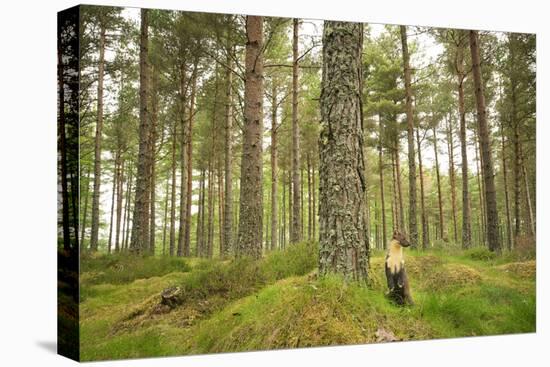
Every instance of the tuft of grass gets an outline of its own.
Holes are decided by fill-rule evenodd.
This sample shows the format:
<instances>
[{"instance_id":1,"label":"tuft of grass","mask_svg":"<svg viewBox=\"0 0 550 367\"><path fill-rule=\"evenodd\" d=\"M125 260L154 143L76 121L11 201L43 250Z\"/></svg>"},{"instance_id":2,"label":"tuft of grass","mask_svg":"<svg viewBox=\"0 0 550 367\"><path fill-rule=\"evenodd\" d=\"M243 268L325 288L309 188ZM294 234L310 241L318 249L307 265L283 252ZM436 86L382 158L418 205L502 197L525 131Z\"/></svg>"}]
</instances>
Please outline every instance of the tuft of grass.
<instances>
[{"instance_id":1,"label":"tuft of grass","mask_svg":"<svg viewBox=\"0 0 550 367\"><path fill-rule=\"evenodd\" d=\"M473 260L484 261L488 261L496 259L498 255L495 253L484 247L476 247L464 251L464 256L465 256Z\"/></svg>"}]
</instances>

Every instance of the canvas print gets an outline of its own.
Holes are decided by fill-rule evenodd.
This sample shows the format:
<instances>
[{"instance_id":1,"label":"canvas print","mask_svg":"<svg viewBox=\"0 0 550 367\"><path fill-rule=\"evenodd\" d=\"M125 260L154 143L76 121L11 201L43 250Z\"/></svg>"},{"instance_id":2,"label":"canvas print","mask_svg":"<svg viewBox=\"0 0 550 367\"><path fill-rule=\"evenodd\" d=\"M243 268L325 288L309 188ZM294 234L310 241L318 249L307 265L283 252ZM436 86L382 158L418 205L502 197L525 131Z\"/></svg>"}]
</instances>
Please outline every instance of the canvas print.
<instances>
[{"instance_id":1,"label":"canvas print","mask_svg":"<svg viewBox=\"0 0 550 367\"><path fill-rule=\"evenodd\" d=\"M58 14L58 177L59 353L74 359L86 361L375 343L536 332L536 45L534 34L306 19L79 5Z\"/></svg>"}]
</instances>

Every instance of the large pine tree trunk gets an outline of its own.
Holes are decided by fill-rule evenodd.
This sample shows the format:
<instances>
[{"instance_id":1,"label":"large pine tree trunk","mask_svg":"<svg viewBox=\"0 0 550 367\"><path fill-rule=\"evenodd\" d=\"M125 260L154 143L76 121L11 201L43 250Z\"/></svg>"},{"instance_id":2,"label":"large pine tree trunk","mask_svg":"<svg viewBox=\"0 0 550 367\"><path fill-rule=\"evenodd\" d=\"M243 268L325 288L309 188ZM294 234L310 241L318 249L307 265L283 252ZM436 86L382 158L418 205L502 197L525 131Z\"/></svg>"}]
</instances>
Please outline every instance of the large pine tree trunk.
<instances>
[{"instance_id":1,"label":"large pine tree trunk","mask_svg":"<svg viewBox=\"0 0 550 367\"><path fill-rule=\"evenodd\" d=\"M416 180L416 172L414 138L414 123L411 78L411 69L409 63L409 54L407 41L406 26L400 26L403 60L405 87L407 126L408 154L409 178L409 234L411 245L414 249L418 243L417 220Z\"/></svg>"},{"instance_id":2,"label":"large pine tree trunk","mask_svg":"<svg viewBox=\"0 0 550 367\"><path fill-rule=\"evenodd\" d=\"M233 248L233 195L232 186L233 182L232 167L232 139L233 105L233 95L232 91L233 83L232 79L233 75L231 70L232 64L232 51L231 38L229 35L227 49L227 63L228 67L226 70L226 95L225 118L225 136L224 174L225 178L224 227L224 253L220 256L227 257Z\"/></svg>"},{"instance_id":3,"label":"large pine tree trunk","mask_svg":"<svg viewBox=\"0 0 550 367\"><path fill-rule=\"evenodd\" d=\"M140 113L139 142L138 165L136 179L136 187L132 233L130 247L131 251L138 253L143 253L148 251L149 247L149 222L150 176L149 158L148 160L150 126L148 106L148 93L149 89L148 82L149 77L148 54L148 9L141 9L141 16L140 58Z\"/></svg>"},{"instance_id":4,"label":"large pine tree trunk","mask_svg":"<svg viewBox=\"0 0 550 367\"><path fill-rule=\"evenodd\" d=\"M292 194L294 203L292 215L290 241L292 243L299 242L302 238L302 234L301 197L300 161L300 150L298 116L298 39L299 21L295 17L293 20L293 63L292 86L292 164L291 164L293 188Z\"/></svg>"},{"instance_id":5,"label":"large pine tree trunk","mask_svg":"<svg viewBox=\"0 0 550 367\"><path fill-rule=\"evenodd\" d=\"M472 58L472 67L476 100L478 127L482 156L485 192L485 201L487 224L487 240L491 251L501 252L501 246L498 225L499 225L494 177L494 171L491 150L491 144L488 125L487 121L483 82L481 72L478 35L477 31L470 31L469 33L471 54Z\"/></svg>"},{"instance_id":6,"label":"large pine tree trunk","mask_svg":"<svg viewBox=\"0 0 550 367\"><path fill-rule=\"evenodd\" d=\"M90 249L93 251L97 251L98 245L100 200L101 180L101 149L103 122L103 92L105 60L105 47L106 31L104 22L100 21L99 57L98 66L98 78L97 101L97 113L95 137L94 148L94 180L92 200L92 221L91 230Z\"/></svg>"},{"instance_id":7,"label":"large pine tree trunk","mask_svg":"<svg viewBox=\"0 0 550 367\"><path fill-rule=\"evenodd\" d=\"M426 248L429 247L429 237L428 222L425 204L424 180L423 171L422 157L421 150L421 143L419 131L419 128L416 128L416 136L418 153L419 173L420 188L421 198L421 213L422 235L422 248Z\"/></svg>"},{"instance_id":8,"label":"large pine tree trunk","mask_svg":"<svg viewBox=\"0 0 550 367\"><path fill-rule=\"evenodd\" d=\"M383 127L382 120L380 115L378 115L379 129L379 139L378 143L379 159L379 174L380 194L381 210L382 234L382 245L384 249L386 249L387 243L387 239L386 235L387 231L386 226L385 205L384 188L384 176L383 153Z\"/></svg>"},{"instance_id":9,"label":"large pine tree trunk","mask_svg":"<svg viewBox=\"0 0 550 367\"><path fill-rule=\"evenodd\" d=\"M435 160L435 165L437 184L438 198L439 220L439 238L446 239L445 230L444 219L442 199L441 182L439 164L438 153L437 138L437 134L436 129L437 128L433 127L433 144Z\"/></svg>"},{"instance_id":10,"label":"large pine tree trunk","mask_svg":"<svg viewBox=\"0 0 550 367\"><path fill-rule=\"evenodd\" d=\"M245 54L245 94L243 143L241 163L241 175L239 221L238 240L236 251L236 256L250 256L256 258L260 258L262 253L263 221L263 189L262 156L263 112L263 17L253 16L246 16L246 26L247 40Z\"/></svg>"},{"instance_id":11,"label":"large pine tree trunk","mask_svg":"<svg viewBox=\"0 0 550 367\"><path fill-rule=\"evenodd\" d=\"M462 248L470 248L471 244L471 221L469 195L467 146L466 139L466 124L464 100L464 83L465 79L464 66L464 49L462 43L457 47L456 64L458 87L458 105L460 121L460 135L461 150L462 186Z\"/></svg>"},{"instance_id":12,"label":"large pine tree trunk","mask_svg":"<svg viewBox=\"0 0 550 367\"><path fill-rule=\"evenodd\" d=\"M278 157L278 135L277 131L278 127L277 122L277 90L276 85L272 80L271 113L271 187L271 242L270 246L271 250L277 249L278 231Z\"/></svg>"},{"instance_id":13,"label":"large pine tree trunk","mask_svg":"<svg viewBox=\"0 0 550 367\"><path fill-rule=\"evenodd\" d=\"M323 70L322 89L320 101L321 115L321 129L319 145L320 155L320 196L319 209L320 225L319 260L320 274L339 273L350 279L366 281L369 267L369 252L365 213L365 189L363 143L363 129L361 118L361 86L360 77L362 70L363 25L359 23L325 21L323 36Z\"/></svg>"}]
</instances>

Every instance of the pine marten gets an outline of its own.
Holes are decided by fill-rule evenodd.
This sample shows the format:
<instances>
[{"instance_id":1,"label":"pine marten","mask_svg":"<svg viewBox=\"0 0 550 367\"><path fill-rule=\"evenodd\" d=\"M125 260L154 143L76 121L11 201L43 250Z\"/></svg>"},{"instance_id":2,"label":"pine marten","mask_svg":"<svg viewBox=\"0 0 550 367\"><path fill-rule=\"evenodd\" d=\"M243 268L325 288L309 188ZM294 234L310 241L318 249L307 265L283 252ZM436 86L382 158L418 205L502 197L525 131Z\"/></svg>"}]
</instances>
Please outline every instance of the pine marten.
<instances>
[{"instance_id":1,"label":"pine marten","mask_svg":"<svg viewBox=\"0 0 550 367\"><path fill-rule=\"evenodd\" d=\"M398 304L401 305L408 304L410 305L414 304L411 296L408 279L406 274L403 253L403 247L408 247L410 244L406 236L396 229L390 242L388 252L385 259L385 270L389 291L388 296Z\"/></svg>"}]
</instances>

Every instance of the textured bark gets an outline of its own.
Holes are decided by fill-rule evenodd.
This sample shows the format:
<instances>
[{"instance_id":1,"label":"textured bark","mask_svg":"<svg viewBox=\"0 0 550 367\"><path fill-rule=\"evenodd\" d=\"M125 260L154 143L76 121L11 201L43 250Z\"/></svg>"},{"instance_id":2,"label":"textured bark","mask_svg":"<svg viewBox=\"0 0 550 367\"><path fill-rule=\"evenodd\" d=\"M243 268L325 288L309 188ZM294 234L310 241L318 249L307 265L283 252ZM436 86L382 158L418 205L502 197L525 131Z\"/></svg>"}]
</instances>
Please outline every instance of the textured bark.
<instances>
[{"instance_id":1,"label":"textured bark","mask_svg":"<svg viewBox=\"0 0 550 367\"><path fill-rule=\"evenodd\" d=\"M458 242L457 218L456 199L456 173L454 163L454 149L453 134L451 125L450 121L446 117L447 127L447 139L449 162L449 175L451 190L451 212L453 221L454 239L455 243Z\"/></svg>"},{"instance_id":2,"label":"textured bark","mask_svg":"<svg viewBox=\"0 0 550 367\"><path fill-rule=\"evenodd\" d=\"M319 271L321 275L329 273L339 273L350 279L366 281L368 277L369 253L365 213L365 191L363 141L363 128L361 124L361 89L363 25L358 23L324 21L323 37L323 67L322 88L320 100L321 116L321 128L319 144L320 169L319 204L320 229L319 254Z\"/></svg>"},{"instance_id":3,"label":"textured bark","mask_svg":"<svg viewBox=\"0 0 550 367\"><path fill-rule=\"evenodd\" d=\"M302 225L301 204L301 188L300 165L300 136L298 120L298 39L299 21L295 17L293 20L293 62L292 85L292 164L291 164L293 188L292 194L295 205L293 207L291 227L290 242L295 243L301 241L302 237Z\"/></svg>"},{"instance_id":4,"label":"textured bark","mask_svg":"<svg viewBox=\"0 0 550 367\"><path fill-rule=\"evenodd\" d=\"M439 238L446 239L444 219L442 199L441 181L440 174L438 154L437 137L436 127L433 127L433 144L435 160L435 165L437 184L438 198L439 220Z\"/></svg>"},{"instance_id":5,"label":"textured bark","mask_svg":"<svg viewBox=\"0 0 550 367\"><path fill-rule=\"evenodd\" d=\"M485 201L487 224L487 239L490 251L501 251L501 245L499 231L498 227L499 223L497 207L496 193L494 181L494 171L491 150L491 143L488 126L483 84L481 73L479 50L479 44L477 31L470 31L469 33L471 54L472 58L472 69L474 82L476 101L478 126L483 166L485 193Z\"/></svg>"},{"instance_id":6,"label":"textured bark","mask_svg":"<svg viewBox=\"0 0 550 367\"><path fill-rule=\"evenodd\" d=\"M471 219L469 198L468 167L466 136L466 125L464 99L464 83L465 79L464 64L464 48L462 44L457 45L456 62L456 67L458 87L458 105L460 121L460 131L461 155L462 181L462 248L470 248L471 244Z\"/></svg>"},{"instance_id":7,"label":"textured bark","mask_svg":"<svg viewBox=\"0 0 550 367\"><path fill-rule=\"evenodd\" d=\"M188 257L191 255L190 248L191 236L192 216L191 212L192 202L192 192L193 174L192 170L193 136L193 128L195 109L195 103L197 84L197 66L195 63L194 70L194 74L192 84L190 103L188 124L187 128L187 182L186 195L187 193L186 204L185 231L184 238L184 256Z\"/></svg>"},{"instance_id":8,"label":"textured bark","mask_svg":"<svg viewBox=\"0 0 550 367\"><path fill-rule=\"evenodd\" d=\"M421 199L421 214L422 236L422 248L428 248L430 243L429 239L429 235L428 222L425 204L424 180L423 173L423 169L421 149L421 143L419 131L419 127L416 130L417 149L419 168L419 176Z\"/></svg>"},{"instance_id":9,"label":"textured bark","mask_svg":"<svg viewBox=\"0 0 550 367\"><path fill-rule=\"evenodd\" d=\"M262 101L263 89L263 17L246 16L246 28L247 40L245 54L245 73L244 120L243 143L241 162L241 177L238 240L236 251L236 256L250 256L254 258L260 258L262 253L261 243L263 235L263 199L262 148L263 122L263 105Z\"/></svg>"},{"instance_id":10,"label":"textured bark","mask_svg":"<svg viewBox=\"0 0 550 367\"><path fill-rule=\"evenodd\" d=\"M228 67L226 71L226 95L225 118L225 151L224 162L225 180L224 225L224 253L220 255L223 257L227 257L233 248L233 195L232 186L233 182L232 167L232 133L233 105L232 80L233 74L231 70L232 64L232 59L231 55L232 51L232 47L229 43L231 38L228 36L227 56L227 63Z\"/></svg>"},{"instance_id":11,"label":"textured bark","mask_svg":"<svg viewBox=\"0 0 550 367\"><path fill-rule=\"evenodd\" d=\"M406 27L404 26L400 26L403 60L405 87L407 126L408 156L409 176L409 237L412 249L416 247L418 242L417 221L416 179L416 172L414 138L414 123L411 78L411 69L409 63L409 56L407 40Z\"/></svg>"},{"instance_id":12,"label":"textured bark","mask_svg":"<svg viewBox=\"0 0 550 367\"><path fill-rule=\"evenodd\" d=\"M270 155L271 163L271 241L270 247L272 251L277 248L278 232L278 138L277 107L278 107L277 100L277 91L276 84L272 81L271 111L271 157Z\"/></svg>"},{"instance_id":13,"label":"textured bark","mask_svg":"<svg viewBox=\"0 0 550 367\"><path fill-rule=\"evenodd\" d=\"M103 120L103 92L105 60L105 45L106 33L105 24L100 20L99 58L98 63L98 77L97 100L97 114L94 147L94 180L92 200L92 221L91 230L90 249L93 251L97 251L98 245L100 201L101 179L101 151Z\"/></svg>"},{"instance_id":14,"label":"textured bark","mask_svg":"<svg viewBox=\"0 0 550 367\"><path fill-rule=\"evenodd\" d=\"M148 81L149 77L148 54L148 9L141 9L141 16L140 59L140 87L139 91L140 99L140 113L138 167L136 177L136 188L131 241L130 244L130 250L136 253L145 253L149 248L149 209L150 190L149 186L150 182L149 176L150 172L149 161L147 156L149 151L149 146L148 148L150 128L148 105Z\"/></svg>"}]
</instances>

